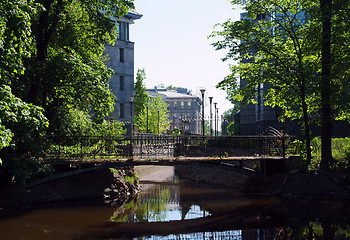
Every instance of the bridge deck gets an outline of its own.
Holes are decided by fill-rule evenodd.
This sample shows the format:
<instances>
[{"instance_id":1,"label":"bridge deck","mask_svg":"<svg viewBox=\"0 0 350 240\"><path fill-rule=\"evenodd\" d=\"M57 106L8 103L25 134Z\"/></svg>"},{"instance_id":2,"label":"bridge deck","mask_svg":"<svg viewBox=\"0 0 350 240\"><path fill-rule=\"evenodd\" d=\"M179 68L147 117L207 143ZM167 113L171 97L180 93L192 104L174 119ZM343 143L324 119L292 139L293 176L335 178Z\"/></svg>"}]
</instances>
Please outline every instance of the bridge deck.
<instances>
[{"instance_id":1,"label":"bridge deck","mask_svg":"<svg viewBox=\"0 0 350 240\"><path fill-rule=\"evenodd\" d=\"M175 164L194 163L212 163L227 162L236 161L240 162L253 161L280 160L284 160L285 158L278 156L273 157L168 157L152 159L148 158L144 159L145 158L107 158L85 159L76 159L72 158L62 159L54 159L44 160L45 163L50 164L114 164L119 165L117 164L124 165L149 165L147 164L155 165L153 164L160 165L164 164L166 165L170 164L175 165Z\"/></svg>"}]
</instances>

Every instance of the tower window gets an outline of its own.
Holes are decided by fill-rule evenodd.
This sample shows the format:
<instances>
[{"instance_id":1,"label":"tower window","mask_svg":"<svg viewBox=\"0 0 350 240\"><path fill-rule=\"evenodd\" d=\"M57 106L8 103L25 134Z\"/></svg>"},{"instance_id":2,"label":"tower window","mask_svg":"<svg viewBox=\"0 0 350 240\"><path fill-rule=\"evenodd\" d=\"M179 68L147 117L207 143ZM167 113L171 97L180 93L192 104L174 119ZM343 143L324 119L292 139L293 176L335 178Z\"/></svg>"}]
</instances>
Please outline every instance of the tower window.
<instances>
[{"instance_id":1,"label":"tower window","mask_svg":"<svg viewBox=\"0 0 350 240\"><path fill-rule=\"evenodd\" d=\"M118 40L129 41L129 24L125 22L117 22L118 36Z\"/></svg>"},{"instance_id":2,"label":"tower window","mask_svg":"<svg viewBox=\"0 0 350 240\"><path fill-rule=\"evenodd\" d=\"M124 118L124 103L120 103L120 118Z\"/></svg>"},{"instance_id":3,"label":"tower window","mask_svg":"<svg viewBox=\"0 0 350 240\"><path fill-rule=\"evenodd\" d=\"M124 63L124 49L123 48L119 48L120 60L121 63Z\"/></svg>"},{"instance_id":4,"label":"tower window","mask_svg":"<svg viewBox=\"0 0 350 240\"><path fill-rule=\"evenodd\" d=\"M120 84L120 90L124 90L124 76L119 76Z\"/></svg>"}]
</instances>

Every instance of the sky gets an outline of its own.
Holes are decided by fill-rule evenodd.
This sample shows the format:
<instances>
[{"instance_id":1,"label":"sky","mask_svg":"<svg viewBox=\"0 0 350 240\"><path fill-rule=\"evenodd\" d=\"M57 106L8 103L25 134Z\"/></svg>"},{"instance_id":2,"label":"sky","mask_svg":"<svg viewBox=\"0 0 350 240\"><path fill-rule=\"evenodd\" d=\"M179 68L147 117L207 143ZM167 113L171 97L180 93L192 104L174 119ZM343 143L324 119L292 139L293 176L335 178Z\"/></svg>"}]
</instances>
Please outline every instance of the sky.
<instances>
[{"instance_id":1,"label":"sky","mask_svg":"<svg viewBox=\"0 0 350 240\"><path fill-rule=\"evenodd\" d=\"M145 68L146 78L144 82L147 88L153 88L158 85L163 84L166 86L172 85L176 87L182 87L192 90L193 94L198 96L201 88L206 88L205 107L206 105L205 114L209 114L209 96L213 96L213 102L216 102L219 109L219 115L234 106L226 99L226 92L214 87L229 74L229 63L221 60L225 55L225 51L216 51L212 44L216 40L206 38L212 33L215 24L224 22L229 19L235 20L239 20L239 16L240 10L234 10L234 6L227 0L135 0L134 2L136 11L144 16L140 19L135 21L135 24L130 26L130 40L135 42L135 76L138 69Z\"/></svg>"}]
</instances>

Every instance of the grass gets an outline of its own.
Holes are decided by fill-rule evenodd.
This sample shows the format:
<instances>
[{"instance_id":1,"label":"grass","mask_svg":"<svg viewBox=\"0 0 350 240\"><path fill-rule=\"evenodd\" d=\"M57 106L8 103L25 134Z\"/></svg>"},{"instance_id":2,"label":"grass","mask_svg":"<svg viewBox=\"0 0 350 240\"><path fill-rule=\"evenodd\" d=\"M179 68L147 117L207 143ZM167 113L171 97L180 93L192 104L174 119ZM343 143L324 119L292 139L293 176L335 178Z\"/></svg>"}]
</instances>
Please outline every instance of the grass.
<instances>
[{"instance_id":1,"label":"grass","mask_svg":"<svg viewBox=\"0 0 350 240\"><path fill-rule=\"evenodd\" d=\"M335 161L333 168L340 169L338 168L346 169L349 167L350 155L350 138L333 138L332 141L332 155ZM312 154L313 158L311 163L309 167L313 169L318 169L321 159L321 139L318 137L313 139L311 143L312 149Z\"/></svg>"}]
</instances>

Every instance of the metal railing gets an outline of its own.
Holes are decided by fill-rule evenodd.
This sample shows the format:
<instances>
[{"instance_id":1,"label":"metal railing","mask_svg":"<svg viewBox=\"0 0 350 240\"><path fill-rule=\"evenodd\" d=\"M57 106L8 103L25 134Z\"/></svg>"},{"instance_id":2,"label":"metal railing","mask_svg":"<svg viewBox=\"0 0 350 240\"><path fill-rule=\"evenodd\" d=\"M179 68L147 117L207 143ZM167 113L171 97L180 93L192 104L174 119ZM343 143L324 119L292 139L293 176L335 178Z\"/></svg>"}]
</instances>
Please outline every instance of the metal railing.
<instances>
[{"instance_id":1,"label":"metal railing","mask_svg":"<svg viewBox=\"0 0 350 240\"><path fill-rule=\"evenodd\" d=\"M47 159L65 159L69 158L82 159L86 158L90 159L105 158L128 158L132 157L145 158L150 158L179 157L183 156L188 157L222 157L245 156L286 156L286 154L294 153L295 147L293 143L294 137L286 136L221 136L217 137L205 136L183 136L165 135L143 134L138 134L132 137L84 136L73 136L55 137L51 138L51 143L44 157Z\"/></svg>"}]
</instances>

